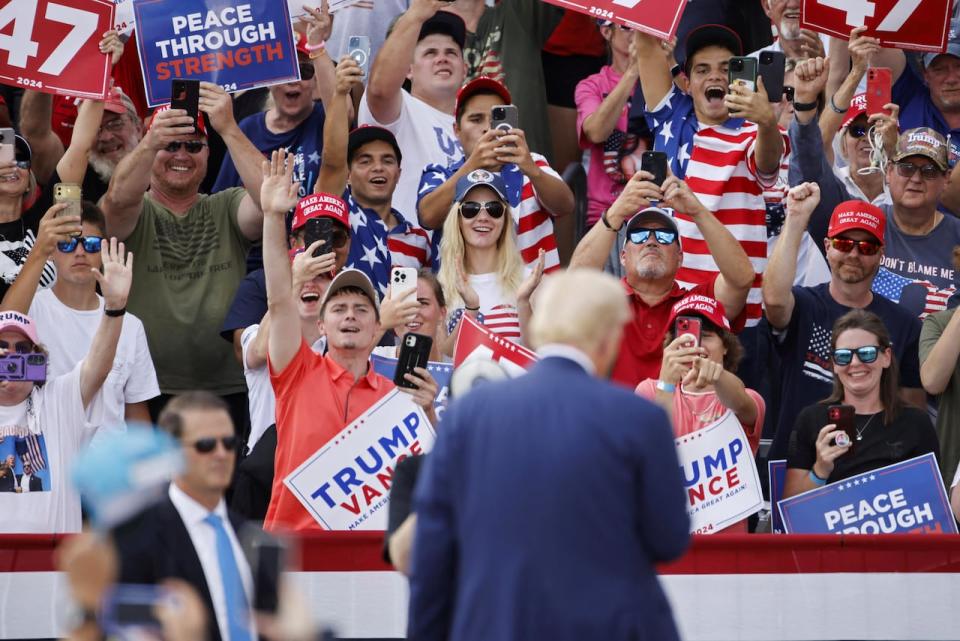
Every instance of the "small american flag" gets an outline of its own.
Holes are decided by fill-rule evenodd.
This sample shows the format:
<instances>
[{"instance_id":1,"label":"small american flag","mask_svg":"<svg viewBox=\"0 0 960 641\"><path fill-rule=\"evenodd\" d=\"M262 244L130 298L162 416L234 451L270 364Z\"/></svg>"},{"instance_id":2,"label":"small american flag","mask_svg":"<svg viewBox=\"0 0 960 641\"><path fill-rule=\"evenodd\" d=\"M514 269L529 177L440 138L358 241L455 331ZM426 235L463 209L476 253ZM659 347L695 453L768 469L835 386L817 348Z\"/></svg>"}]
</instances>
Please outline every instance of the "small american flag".
<instances>
[{"instance_id":1,"label":"small american flag","mask_svg":"<svg viewBox=\"0 0 960 641\"><path fill-rule=\"evenodd\" d=\"M831 336L830 331L814 322L804 360L803 369L804 374L822 382L832 383L833 377L830 355L830 346Z\"/></svg>"}]
</instances>

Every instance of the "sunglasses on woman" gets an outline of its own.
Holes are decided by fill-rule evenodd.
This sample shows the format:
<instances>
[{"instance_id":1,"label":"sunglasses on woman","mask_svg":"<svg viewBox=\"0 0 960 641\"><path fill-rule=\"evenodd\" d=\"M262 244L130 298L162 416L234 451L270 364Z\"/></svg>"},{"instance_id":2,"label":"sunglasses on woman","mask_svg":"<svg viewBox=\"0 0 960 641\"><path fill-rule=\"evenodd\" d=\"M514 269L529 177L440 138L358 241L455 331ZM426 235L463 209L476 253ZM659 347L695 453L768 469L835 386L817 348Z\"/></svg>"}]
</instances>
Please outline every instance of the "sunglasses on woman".
<instances>
[{"instance_id":1,"label":"sunglasses on woman","mask_svg":"<svg viewBox=\"0 0 960 641\"><path fill-rule=\"evenodd\" d=\"M652 233L658 244L667 245L674 243L677 237L677 232L671 230L659 229L652 229L638 228L630 231L628 235L630 241L635 244L639 245L646 244Z\"/></svg>"},{"instance_id":2,"label":"sunglasses on woman","mask_svg":"<svg viewBox=\"0 0 960 641\"><path fill-rule=\"evenodd\" d=\"M96 236L81 236L72 238L68 241L61 241L57 243L58 250L63 253L71 253L75 251L78 245L82 244L83 248L86 253L96 253L100 252L103 238Z\"/></svg>"},{"instance_id":3,"label":"sunglasses on woman","mask_svg":"<svg viewBox=\"0 0 960 641\"><path fill-rule=\"evenodd\" d=\"M176 153L182 146L190 154L198 154L206 145L206 143L199 141L188 141L186 142L177 141L169 143L168 145L163 149L169 153Z\"/></svg>"},{"instance_id":4,"label":"sunglasses on woman","mask_svg":"<svg viewBox=\"0 0 960 641\"><path fill-rule=\"evenodd\" d=\"M861 255L870 256L876 255L879 251L881 247L880 243L874 241L866 240L857 241L852 239L841 237L830 238L831 246L835 249L843 253L850 253L855 246Z\"/></svg>"},{"instance_id":5,"label":"sunglasses on woman","mask_svg":"<svg viewBox=\"0 0 960 641\"><path fill-rule=\"evenodd\" d=\"M853 124L847 127L847 131L848 135L855 139L859 139L864 137L867 133L869 129L868 125L862 124Z\"/></svg>"},{"instance_id":6,"label":"sunglasses on woman","mask_svg":"<svg viewBox=\"0 0 960 641\"><path fill-rule=\"evenodd\" d=\"M34 344L29 341L18 341L12 344L6 341L0 340L0 348L6 351L7 353L26 354L30 353L34 351Z\"/></svg>"},{"instance_id":7,"label":"sunglasses on woman","mask_svg":"<svg viewBox=\"0 0 960 641\"><path fill-rule=\"evenodd\" d=\"M299 64L301 80L309 81L313 78L315 74L315 70L312 64L303 62Z\"/></svg>"},{"instance_id":8,"label":"sunglasses on woman","mask_svg":"<svg viewBox=\"0 0 960 641\"><path fill-rule=\"evenodd\" d=\"M199 439L192 444L193 448L199 453L204 454L213 452L218 441L222 444L225 450L229 452L235 451L239 443L238 437L234 435L218 438L207 438Z\"/></svg>"},{"instance_id":9,"label":"sunglasses on woman","mask_svg":"<svg viewBox=\"0 0 960 641\"><path fill-rule=\"evenodd\" d=\"M867 364L872 363L877 360L880 350L879 346L864 346L854 349L835 349L833 352L833 360L836 365L844 366L849 365L852 361L854 353L856 354L861 363Z\"/></svg>"},{"instance_id":10,"label":"sunglasses on woman","mask_svg":"<svg viewBox=\"0 0 960 641\"><path fill-rule=\"evenodd\" d=\"M499 219L505 213L505 206L503 202L495 200L486 202L468 201L462 202L459 208L459 212L462 217L466 219L471 219L477 216L483 208L489 216L495 219Z\"/></svg>"}]
</instances>

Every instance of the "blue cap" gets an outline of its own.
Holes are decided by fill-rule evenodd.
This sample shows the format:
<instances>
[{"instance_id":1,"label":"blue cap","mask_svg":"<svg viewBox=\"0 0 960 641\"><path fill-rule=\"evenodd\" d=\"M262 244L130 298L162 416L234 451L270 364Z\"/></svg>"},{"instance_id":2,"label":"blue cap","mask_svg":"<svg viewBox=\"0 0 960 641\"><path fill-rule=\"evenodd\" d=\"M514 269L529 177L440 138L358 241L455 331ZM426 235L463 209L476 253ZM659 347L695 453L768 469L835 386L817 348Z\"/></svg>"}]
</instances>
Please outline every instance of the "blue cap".
<instances>
[{"instance_id":1,"label":"blue cap","mask_svg":"<svg viewBox=\"0 0 960 641\"><path fill-rule=\"evenodd\" d=\"M479 186L487 186L494 190L504 202L508 202L506 186L501 176L497 172L493 172L483 169L476 169L459 179L456 185L455 201L461 202L472 188Z\"/></svg>"},{"instance_id":2,"label":"blue cap","mask_svg":"<svg viewBox=\"0 0 960 641\"><path fill-rule=\"evenodd\" d=\"M73 465L72 478L95 527L105 529L119 525L162 498L172 478L183 469L184 462L181 447L172 436L151 426L130 424L126 431L112 432L95 441L80 452Z\"/></svg>"},{"instance_id":3,"label":"blue cap","mask_svg":"<svg viewBox=\"0 0 960 641\"><path fill-rule=\"evenodd\" d=\"M923 64L924 68L928 67L939 55L951 55L960 58L960 20L952 20L950 24L948 35L948 44L944 53L936 52L927 53L923 55Z\"/></svg>"}]
</instances>

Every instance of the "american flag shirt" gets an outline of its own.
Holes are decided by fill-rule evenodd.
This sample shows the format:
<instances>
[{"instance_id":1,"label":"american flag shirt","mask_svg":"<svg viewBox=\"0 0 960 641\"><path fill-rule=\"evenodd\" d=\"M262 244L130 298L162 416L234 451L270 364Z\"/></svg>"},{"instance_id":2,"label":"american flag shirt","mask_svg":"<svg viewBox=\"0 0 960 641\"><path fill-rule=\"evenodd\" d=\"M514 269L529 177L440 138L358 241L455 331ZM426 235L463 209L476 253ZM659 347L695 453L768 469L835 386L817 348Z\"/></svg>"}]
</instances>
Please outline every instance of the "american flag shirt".
<instances>
[{"instance_id":1,"label":"american flag shirt","mask_svg":"<svg viewBox=\"0 0 960 641\"><path fill-rule=\"evenodd\" d=\"M930 314L947 308L949 299L957 292L957 275L952 263L953 248L960 244L960 220L949 214L944 215L940 223L926 235L908 235L899 230L894 218L892 205L880 205L887 217L884 254L881 267L873 283L873 291L905 307L921 319Z\"/></svg>"},{"instance_id":2,"label":"american flag shirt","mask_svg":"<svg viewBox=\"0 0 960 641\"><path fill-rule=\"evenodd\" d=\"M357 203L349 187L343 192L343 197L348 206L351 231L351 245L346 266L363 271L370 279L382 297L386 292L392 266L420 268L431 265L438 255L430 232L412 225L395 209L391 209L398 222L392 229L388 229L386 224L375 211L364 208Z\"/></svg>"},{"instance_id":3,"label":"american flag shirt","mask_svg":"<svg viewBox=\"0 0 960 641\"><path fill-rule=\"evenodd\" d=\"M755 163L754 152L758 128L756 124L740 118L731 118L719 125L701 126L696 116L692 98L674 86L661 102L646 113L648 124L654 135L654 149L667 153L673 174L685 180L697 197L739 241L753 265L755 276L754 284L749 292L746 306L748 327L758 323L762 313L761 278L767 262L767 230L764 191L776 187L778 175L764 177L759 174ZM719 270L693 217L681 212L674 212L680 233L684 256L682 265L675 278L682 287L691 288L712 278ZM787 165L790 147L787 133L781 129L784 146L781 169Z\"/></svg>"},{"instance_id":4,"label":"american flag shirt","mask_svg":"<svg viewBox=\"0 0 960 641\"><path fill-rule=\"evenodd\" d=\"M526 175L514 164L508 164L501 167L500 174L507 188L507 193L518 237L518 242L524 264L530 268L537 260L540 248L545 251L545 274L560 268L560 262L551 214L541 206L532 183ZM423 171L418 192L418 207L421 199L442 185L465 163L461 159L447 166L432 164L425 167ZM542 155L531 152L531 157L541 170L558 179L562 179ZM439 246L441 229L433 230L435 246Z\"/></svg>"}]
</instances>

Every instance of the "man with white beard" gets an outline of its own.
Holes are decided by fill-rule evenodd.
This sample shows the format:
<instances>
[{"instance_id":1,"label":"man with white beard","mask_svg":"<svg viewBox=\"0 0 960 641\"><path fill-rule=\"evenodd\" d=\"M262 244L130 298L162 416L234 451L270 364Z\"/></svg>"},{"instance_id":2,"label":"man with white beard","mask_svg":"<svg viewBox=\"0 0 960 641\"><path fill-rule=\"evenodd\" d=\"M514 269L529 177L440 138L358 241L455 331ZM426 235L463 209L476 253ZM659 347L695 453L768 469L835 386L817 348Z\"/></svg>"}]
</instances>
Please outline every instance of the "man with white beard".
<instances>
[{"instance_id":1,"label":"man with white beard","mask_svg":"<svg viewBox=\"0 0 960 641\"><path fill-rule=\"evenodd\" d=\"M721 301L735 332L744 327L746 298L754 279L753 267L740 243L699 200L685 182L671 174L660 187L649 181L654 177L646 171L639 171L627 184L623 192L577 245L569 266L602 268L613 246L623 247L618 257L625 273L622 281L632 312L632 320L625 326L623 342L610 379L634 388L645 378L658 379L664 341L672 305L686 296L698 294ZM691 290L681 288L675 278L683 259L677 225L671 212L651 205L652 201L692 219L702 234L708 250L714 256L719 272L713 278Z\"/></svg>"},{"instance_id":2,"label":"man with white beard","mask_svg":"<svg viewBox=\"0 0 960 641\"><path fill-rule=\"evenodd\" d=\"M800 17L801 0L761 0L762 9L770 19L775 41L770 45L750 54L750 57L758 57L761 51L772 51L783 52L787 59L799 60L811 57L824 56L828 39L808 29L801 29L799 21Z\"/></svg>"}]
</instances>

